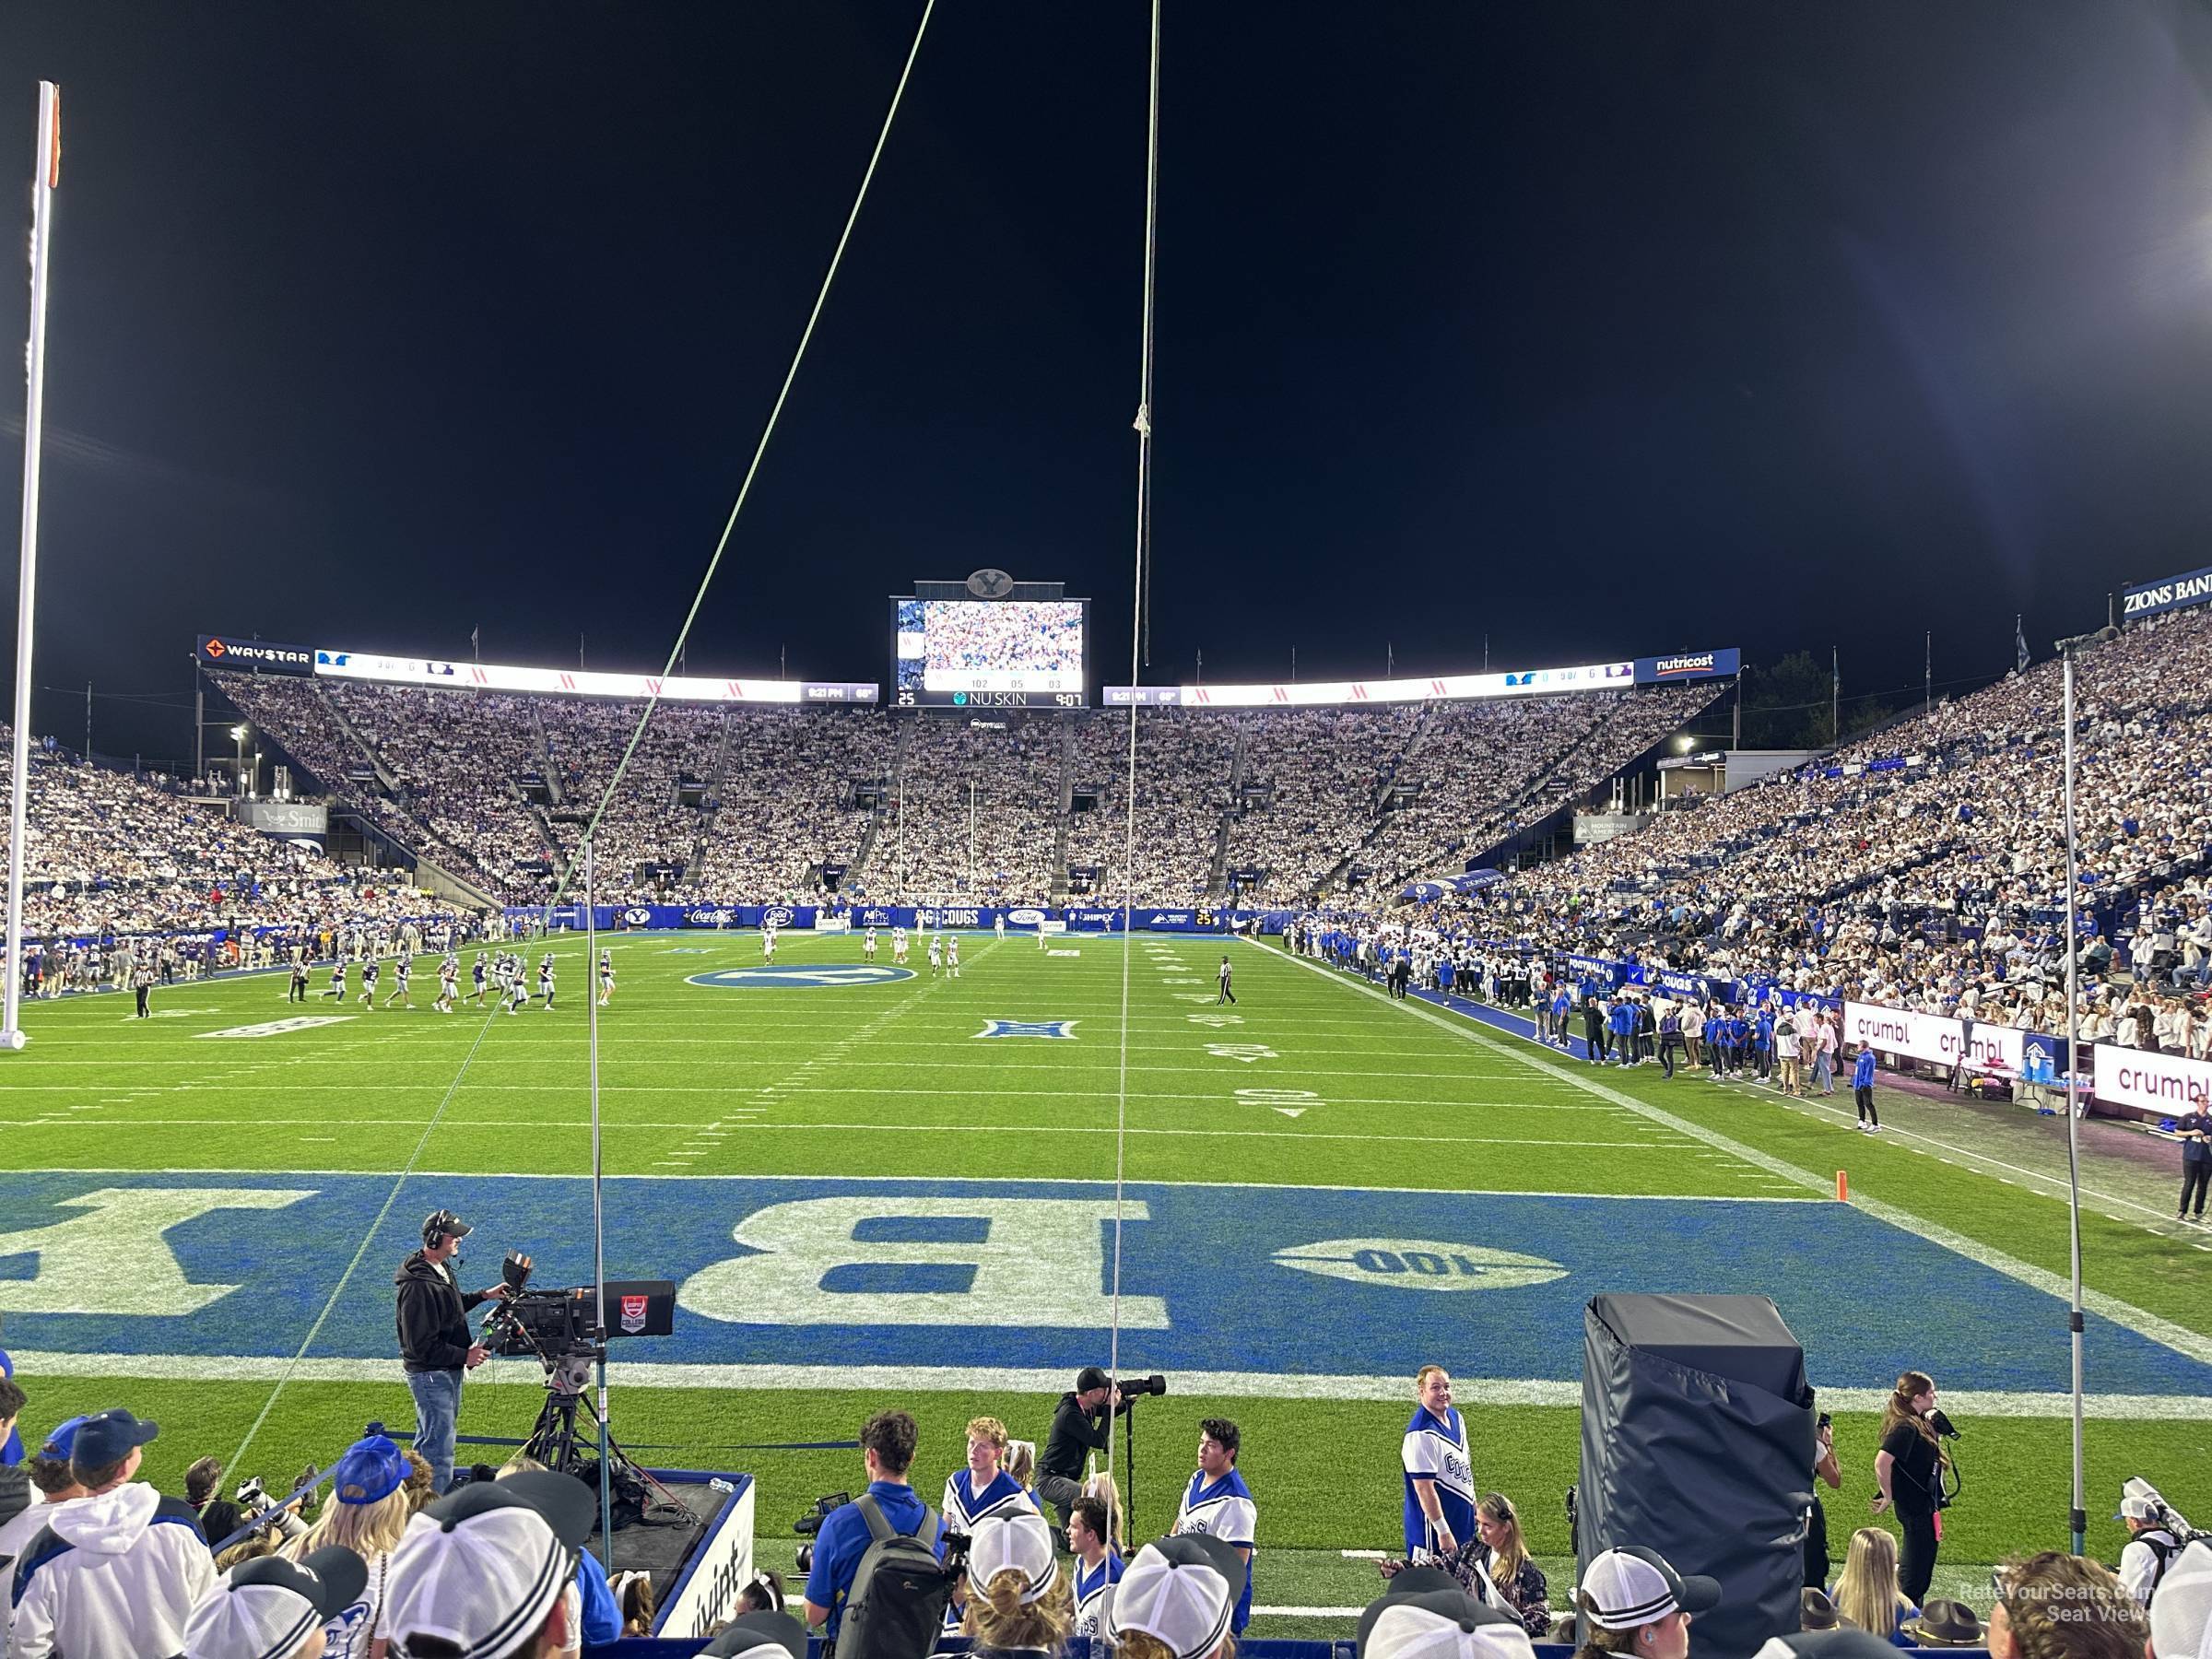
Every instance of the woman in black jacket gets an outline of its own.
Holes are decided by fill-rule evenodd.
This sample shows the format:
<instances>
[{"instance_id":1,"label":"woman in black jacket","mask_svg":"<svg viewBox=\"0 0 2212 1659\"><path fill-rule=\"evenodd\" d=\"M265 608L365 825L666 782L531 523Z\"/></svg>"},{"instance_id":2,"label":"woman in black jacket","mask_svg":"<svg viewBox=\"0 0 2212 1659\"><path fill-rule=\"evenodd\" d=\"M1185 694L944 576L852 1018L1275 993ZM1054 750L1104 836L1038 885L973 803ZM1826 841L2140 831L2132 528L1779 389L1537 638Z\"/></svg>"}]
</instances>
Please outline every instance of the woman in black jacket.
<instances>
[{"instance_id":1,"label":"woman in black jacket","mask_svg":"<svg viewBox=\"0 0 2212 1659\"><path fill-rule=\"evenodd\" d=\"M1910 1371L1901 1374L1885 1408L1875 1472L1880 1494L1871 1505L1876 1514L1893 1508L1904 1535L1899 1575L1900 1588L1912 1605L1924 1606L1940 1540L1939 1511L1947 1501L1943 1487L1948 1462L1932 1420L1936 1398L1936 1383L1924 1372Z\"/></svg>"}]
</instances>

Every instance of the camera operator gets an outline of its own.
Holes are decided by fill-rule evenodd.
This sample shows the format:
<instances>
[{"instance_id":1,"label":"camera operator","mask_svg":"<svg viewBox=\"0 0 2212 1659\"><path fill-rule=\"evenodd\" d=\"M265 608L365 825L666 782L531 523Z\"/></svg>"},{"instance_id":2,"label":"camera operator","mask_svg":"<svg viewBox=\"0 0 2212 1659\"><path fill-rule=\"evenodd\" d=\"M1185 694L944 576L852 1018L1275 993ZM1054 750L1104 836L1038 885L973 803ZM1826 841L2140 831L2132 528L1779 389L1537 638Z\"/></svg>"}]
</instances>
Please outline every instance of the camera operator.
<instances>
[{"instance_id":1,"label":"camera operator","mask_svg":"<svg viewBox=\"0 0 2212 1659\"><path fill-rule=\"evenodd\" d=\"M416 1447L432 1466L434 1489L441 1494L450 1486L464 1375L487 1359L488 1348L477 1341L465 1316L487 1300L503 1300L511 1293L503 1282L482 1291L463 1293L453 1271L461 1265L459 1241L474 1230L449 1209L440 1209L425 1218L422 1229L423 1247L405 1259L395 1273L397 1340L417 1414Z\"/></svg>"},{"instance_id":2,"label":"camera operator","mask_svg":"<svg viewBox=\"0 0 2212 1659\"><path fill-rule=\"evenodd\" d=\"M1053 1507L1062 1531L1067 1526L1075 1500L1082 1494L1088 1453L1105 1450L1110 1442L1106 1428L1108 1401L1114 1392L1107 1371L1093 1366L1083 1368L1076 1380L1076 1389L1060 1396L1040 1466L1036 1489L1039 1499ZM1126 1414L1131 1401L1125 1394L1112 1407L1116 1415Z\"/></svg>"}]
</instances>

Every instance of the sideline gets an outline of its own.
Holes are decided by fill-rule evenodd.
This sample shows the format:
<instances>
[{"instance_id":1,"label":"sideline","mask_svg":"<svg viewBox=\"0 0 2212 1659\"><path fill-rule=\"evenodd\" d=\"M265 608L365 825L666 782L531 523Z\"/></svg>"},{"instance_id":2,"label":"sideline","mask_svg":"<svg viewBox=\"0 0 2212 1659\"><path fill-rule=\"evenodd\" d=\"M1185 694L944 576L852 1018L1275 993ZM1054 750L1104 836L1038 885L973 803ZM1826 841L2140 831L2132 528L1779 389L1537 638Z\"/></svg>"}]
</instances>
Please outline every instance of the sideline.
<instances>
[{"instance_id":1,"label":"sideline","mask_svg":"<svg viewBox=\"0 0 2212 1659\"><path fill-rule=\"evenodd\" d=\"M1519 1055L1524 1065L1575 1084L1586 1092L1802 1187L1823 1192L1832 1190L1832 1178L1818 1175L1606 1085L1553 1059ZM1849 1202L1865 1213L2067 1303L2071 1301L2070 1281L1907 1210L1877 1199L1854 1195ZM2212 1338L2085 1285L2082 1292L2084 1309L2198 1362L2212 1364ZM1476 1025L1454 1022L1428 1006L1403 1004L1374 986L1280 948L1247 939L1249 945L1368 996L1401 1006L1409 1014L1483 1047L1512 1053L1503 1041Z\"/></svg>"},{"instance_id":2,"label":"sideline","mask_svg":"<svg viewBox=\"0 0 2212 1659\"><path fill-rule=\"evenodd\" d=\"M954 1366L678 1363L622 1360L609 1379L617 1387L738 1390L1000 1392L1048 1396L1066 1386L1065 1368L982 1368ZM265 1356L120 1355L18 1350L14 1357L19 1374L35 1377L113 1378L222 1382L271 1381L286 1374L300 1382L398 1384L405 1375L398 1359L319 1359L293 1361ZM1403 1403L1407 1394L1404 1376L1287 1374L1278 1371L1177 1371L1174 1381L1177 1394L1290 1400ZM1482 1406L1581 1407L1582 1383L1570 1379L1457 1379L1462 1401ZM2194 1395L2088 1394L2085 1413L2095 1420L2212 1422L2212 1397ZM2064 1393L1945 1390L1946 1402L1957 1412L1988 1418L2064 1419L2071 1414L2071 1396ZM534 1360L494 1359L470 1376L470 1390L494 1385L542 1393L543 1372ZM1823 1389L1822 1406L1842 1412L1877 1414L1889 1397L1888 1389Z\"/></svg>"}]
</instances>

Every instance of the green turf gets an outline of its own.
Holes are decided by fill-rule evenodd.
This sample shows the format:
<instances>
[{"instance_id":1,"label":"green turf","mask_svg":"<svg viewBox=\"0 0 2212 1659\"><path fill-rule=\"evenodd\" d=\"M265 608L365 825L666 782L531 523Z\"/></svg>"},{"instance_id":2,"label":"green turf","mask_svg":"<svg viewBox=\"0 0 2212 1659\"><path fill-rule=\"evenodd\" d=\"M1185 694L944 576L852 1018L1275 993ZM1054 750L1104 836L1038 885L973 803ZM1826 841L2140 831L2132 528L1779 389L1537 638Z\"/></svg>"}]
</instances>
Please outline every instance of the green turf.
<instances>
[{"instance_id":1,"label":"green turf","mask_svg":"<svg viewBox=\"0 0 2212 1659\"><path fill-rule=\"evenodd\" d=\"M1114 1174L1118 1107L1125 1092L1129 1180L1670 1195L1806 1196L1805 1185L1584 1092L1565 1062L1511 1038L1468 1041L1462 1021L1426 1018L1261 948L1234 945L1241 1004L1213 1006L1214 939L1140 939L1128 964L1130 1021L1121 1025L1124 949L1100 938L1069 942L1078 958L1044 958L1032 939L969 938L961 981L917 979L858 991L702 991L686 976L759 961L756 936L618 937L622 985L601 1034L606 1167L611 1173L977 1175L1104 1180ZM429 1014L434 977L418 974L414 1011L346 1008L347 1023L260 1039L206 1039L197 1033L287 1017L281 975L158 990L156 1020L131 1021L126 998L108 995L29 1008L29 1050L0 1060L0 1168L578 1173L589 1159L582 942L560 945L564 1006L556 1015ZM1231 1415L1244 1424L1265 1548L1282 1551L1283 1578L1262 1567L1261 1605L1329 1605L1364 1591L1370 1569L1329 1553L1395 1542L1403 1404L1173 1396L1147 1406L1140 1446L1138 1532L1165 1524L1202 1415ZM1826 1182L1847 1165L1855 1189L2038 1266L2066 1269L2064 1207L2020 1187L1704 1081L1606 1072L1605 1085ZM726 1444L848 1435L881 1394L641 1387L618 1394L618 1432L688 1449L655 1458L753 1470L761 1483L760 1535L772 1538L818 1493L855 1484L851 1454L715 1453ZM1981 1421L1961 1453L1971 1485L1946 1539L1947 1562L1986 1561L2064 1539L2067 1425L2041 1418ZM171 1483L192 1456L232 1452L270 1398L270 1385L27 1375L35 1418L124 1402L169 1423L150 1467ZM1575 1474L1576 1413L1566 1407L1477 1406L1469 1411L1478 1481L1514 1494L1541 1554L1566 1550L1559 1493ZM2212 1333L2211 1260L2185 1239L2094 1214L2084 1224L2087 1283L2199 1333ZM410 1423L405 1390L382 1382L290 1384L255 1437L250 1463L273 1477L330 1450L371 1418ZM2087 1438L2093 1495L2146 1473L2183 1505L2212 1512L2212 1424L2094 1420ZM1047 1403L989 1392L907 1395L924 1423L923 1485L935 1495L970 1415L986 1409L1035 1435ZM1874 1424L1846 1413L1839 1430L1853 1488L1830 1506L1838 1549L1865 1505ZM466 1428L519 1434L539 1400L535 1387L476 1386ZM983 1015L1077 1020L1077 1042L975 1043ZM855 961L859 940L792 935L782 961ZM2112 1558L2120 1539L2093 1496L2091 1547ZM1294 1118L1237 1089L1301 1090ZM1265 1045L1254 1064L1205 1052L1208 1043Z\"/></svg>"}]
</instances>

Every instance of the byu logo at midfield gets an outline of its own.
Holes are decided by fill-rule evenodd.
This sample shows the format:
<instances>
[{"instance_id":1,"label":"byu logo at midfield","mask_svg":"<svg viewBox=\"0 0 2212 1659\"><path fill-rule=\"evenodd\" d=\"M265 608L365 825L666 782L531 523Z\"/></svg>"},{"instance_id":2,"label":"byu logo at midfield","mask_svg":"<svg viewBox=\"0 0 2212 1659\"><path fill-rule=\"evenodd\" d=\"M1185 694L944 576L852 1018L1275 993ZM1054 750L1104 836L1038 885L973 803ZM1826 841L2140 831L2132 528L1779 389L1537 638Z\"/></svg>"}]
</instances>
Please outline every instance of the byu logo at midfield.
<instances>
[{"instance_id":1,"label":"byu logo at midfield","mask_svg":"<svg viewBox=\"0 0 2212 1659\"><path fill-rule=\"evenodd\" d=\"M1074 1020L1027 1021L990 1018L983 1030L974 1034L977 1038L1032 1038L1073 1040Z\"/></svg>"},{"instance_id":2,"label":"byu logo at midfield","mask_svg":"<svg viewBox=\"0 0 2212 1659\"><path fill-rule=\"evenodd\" d=\"M790 964L721 971L689 976L686 982L714 988L810 988L863 986L888 983L915 977L913 970L857 964Z\"/></svg>"},{"instance_id":3,"label":"byu logo at midfield","mask_svg":"<svg viewBox=\"0 0 2212 1659\"><path fill-rule=\"evenodd\" d=\"M1423 1290L1464 1290L1510 1288L1544 1284L1567 1277L1566 1267L1543 1258L1485 1247L1419 1240L1341 1239L1277 1250L1271 1259L1282 1266L1357 1283Z\"/></svg>"}]
</instances>

